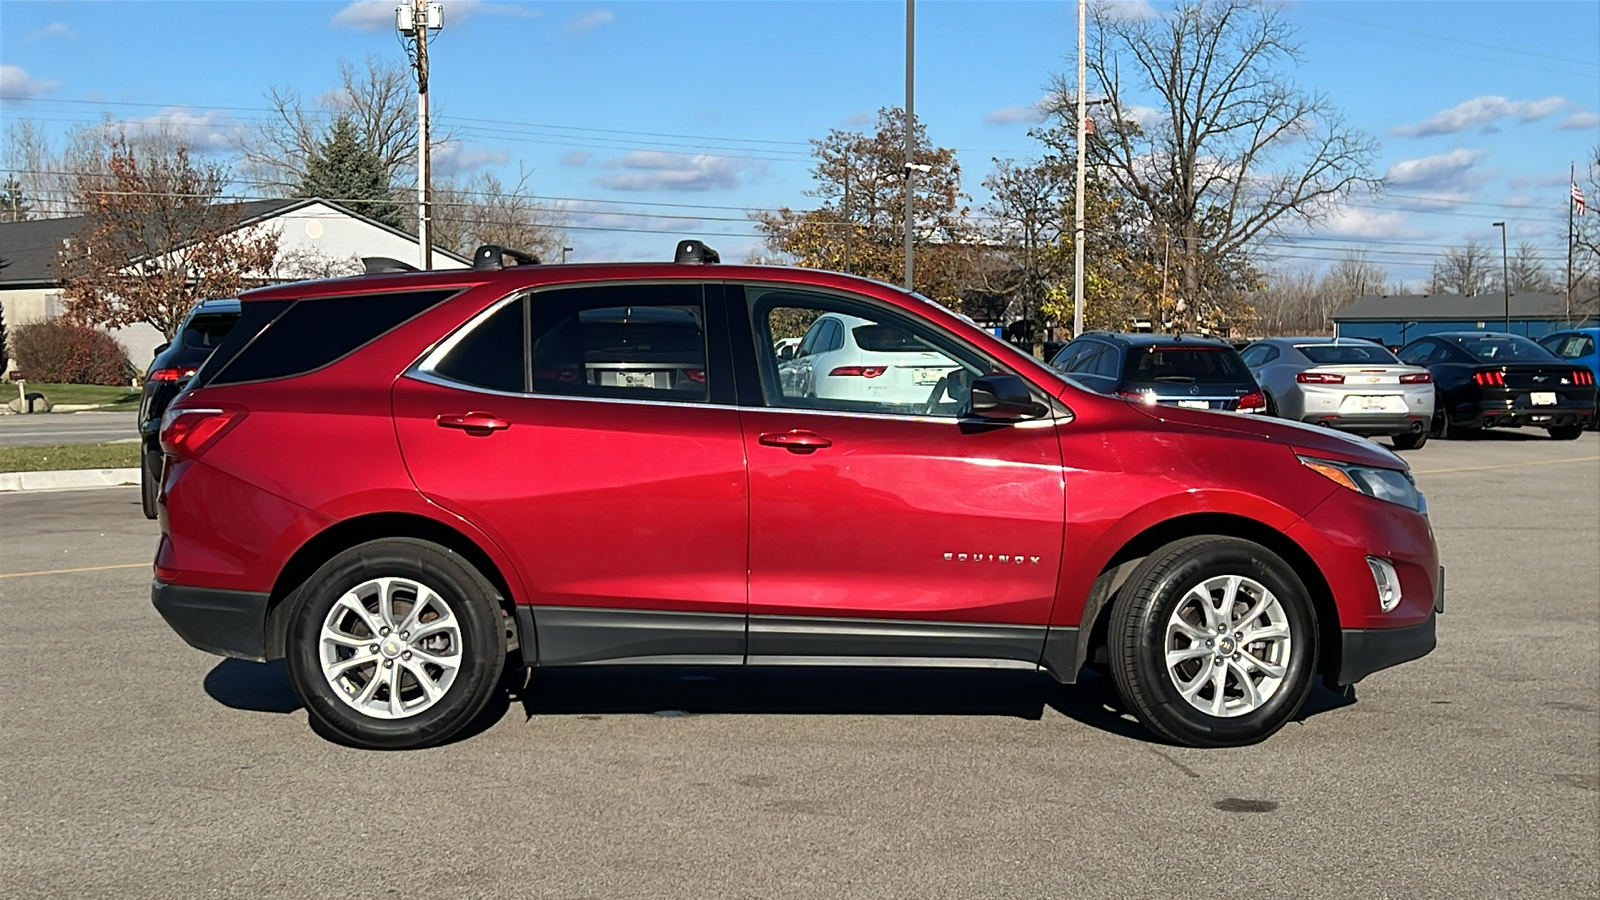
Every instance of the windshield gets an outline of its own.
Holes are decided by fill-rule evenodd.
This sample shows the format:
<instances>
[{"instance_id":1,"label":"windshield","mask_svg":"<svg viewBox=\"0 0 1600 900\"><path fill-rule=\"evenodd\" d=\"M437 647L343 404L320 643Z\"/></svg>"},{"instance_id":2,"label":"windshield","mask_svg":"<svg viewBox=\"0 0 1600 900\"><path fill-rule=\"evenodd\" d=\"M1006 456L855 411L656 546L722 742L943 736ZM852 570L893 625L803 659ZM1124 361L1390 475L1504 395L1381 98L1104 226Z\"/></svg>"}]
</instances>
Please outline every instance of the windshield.
<instances>
[{"instance_id":1,"label":"windshield","mask_svg":"<svg viewBox=\"0 0 1600 900\"><path fill-rule=\"evenodd\" d=\"M1209 346L1187 347L1165 346L1131 348L1128 352L1124 368L1124 380L1128 382L1157 383L1167 382L1186 383L1237 383L1251 380L1243 363L1232 348Z\"/></svg>"},{"instance_id":2,"label":"windshield","mask_svg":"<svg viewBox=\"0 0 1600 900\"><path fill-rule=\"evenodd\" d=\"M1544 362L1557 361L1552 354L1531 340L1517 336L1478 336L1453 338L1457 344L1479 360L1490 362L1521 361Z\"/></svg>"},{"instance_id":3,"label":"windshield","mask_svg":"<svg viewBox=\"0 0 1600 900\"><path fill-rule=\"evenodd\" d=\"M1321 365L1352 364L1374 363L1379 364L1398 364L1398 359L1385 348L1376 344L1367 345L1323 344L1321 345L1296 345L1298 349L1314 363Z\"/></svg>"}]
</instances>

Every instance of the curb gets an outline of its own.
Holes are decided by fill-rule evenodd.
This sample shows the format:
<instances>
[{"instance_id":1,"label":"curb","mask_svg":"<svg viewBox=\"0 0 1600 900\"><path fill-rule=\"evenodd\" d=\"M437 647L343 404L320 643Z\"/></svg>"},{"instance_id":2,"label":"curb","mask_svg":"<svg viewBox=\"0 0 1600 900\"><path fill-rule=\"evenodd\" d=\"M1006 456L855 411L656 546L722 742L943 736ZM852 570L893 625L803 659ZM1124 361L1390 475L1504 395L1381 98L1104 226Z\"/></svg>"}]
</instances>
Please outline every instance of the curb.
<instances>
[{"instance_id":1,"label":"curb","mask_svg":"<svg viewBox=\"0 0 1600 900\"><path fill-rule=\"evenodd\" d=\"M140 484L140 469L126 468L0 473L0 492L58 491L127 486Z\"/></svg>"}]
</instances>

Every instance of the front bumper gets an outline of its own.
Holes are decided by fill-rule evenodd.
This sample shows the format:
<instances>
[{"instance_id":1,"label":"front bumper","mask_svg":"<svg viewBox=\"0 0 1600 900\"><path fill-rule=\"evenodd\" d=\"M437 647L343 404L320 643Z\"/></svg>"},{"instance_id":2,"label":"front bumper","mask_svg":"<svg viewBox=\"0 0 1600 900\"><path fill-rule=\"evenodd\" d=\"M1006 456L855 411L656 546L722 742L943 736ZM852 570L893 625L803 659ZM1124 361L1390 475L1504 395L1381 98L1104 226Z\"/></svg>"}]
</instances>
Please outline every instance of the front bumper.
<instances>
[{"instance_id":1,"label":"front bumper","mask_svg":"<svg viewBox=\"0 0 1600 900\"><path fill-rule=\"evenodd\" d=\"M164 583L157 580L152 583L152 603L173 630L193 647L217 655L263 661L267 660L266 643L268 606L270 595L265 593L193 587Z\"/></svg>"},{"instance_id":2,"label":"front bumper","mask_svg":"<svg viewBox=\"0 0 1600 900\"><path fill-rule=\"evenodd\" d=\"M1341 634L1340 668L1336 678L1338 686L1354 684L1374 672L1425 656L1437 647L1436 620L1444 611L1445 569L1439 568L1432 613L1422 623L1394 628L1366 629L1342 629Z\"/></svg>"}]
</instances>

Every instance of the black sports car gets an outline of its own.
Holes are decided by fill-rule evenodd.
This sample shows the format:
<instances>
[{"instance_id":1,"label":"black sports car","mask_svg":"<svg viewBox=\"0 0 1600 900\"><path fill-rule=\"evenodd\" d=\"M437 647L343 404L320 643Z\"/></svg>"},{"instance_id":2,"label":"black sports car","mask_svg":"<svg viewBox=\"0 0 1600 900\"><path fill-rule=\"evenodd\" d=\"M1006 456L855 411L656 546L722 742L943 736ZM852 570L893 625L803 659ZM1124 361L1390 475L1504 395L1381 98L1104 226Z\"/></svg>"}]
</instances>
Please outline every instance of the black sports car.
<instances>
[{"instance_id":1,"label":"black sports car","mask_svg":"<svg viewBox=\"0 0 1600 900\"><path fill-rule=\"evenodd\" d=\"M1424 336L1404 346L1398 355L1403 362L1428 368L1436 386L1434 432L1457 438L1477 429L1532 426L1546 428L1554 439L1575 440L1596 417L1596 388L1594 375L1585 367L1562 360L1526 337L1488 332L1447 332Z\"/></svg>"}]
</instances>

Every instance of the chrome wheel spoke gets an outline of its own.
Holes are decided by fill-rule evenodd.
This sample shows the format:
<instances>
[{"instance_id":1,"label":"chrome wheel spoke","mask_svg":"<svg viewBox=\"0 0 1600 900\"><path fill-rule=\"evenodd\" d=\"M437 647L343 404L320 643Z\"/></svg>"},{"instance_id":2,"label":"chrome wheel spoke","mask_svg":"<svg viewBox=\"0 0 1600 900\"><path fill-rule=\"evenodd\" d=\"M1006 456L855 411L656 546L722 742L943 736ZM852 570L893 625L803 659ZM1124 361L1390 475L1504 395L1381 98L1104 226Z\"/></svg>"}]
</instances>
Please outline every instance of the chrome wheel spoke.
<instances>
[{"instance_id":1,"label":"chrome wheel spoke","mask_svg":"<svg viewBox=\"0 0 1600 900\"><path fill-rule=\"evenodd\" d=\"M1239 717L1258 709L1271 700L1287 676L1294 641L1283 604L1266 586L1248 576L1227 574L1208 578L1185 593L1168 618L1162 650L1170 681L1187 703L1207 715L1218 717ZM1233 612L1240 604L1246 608L1236 617Z\"/></svg>"},{"instance_id":2,"label":"chrome wheel spoke","mask_svg":"<svg viewBox=\"0 0 1600 900\"><path fill-rule=\"evenodd\" d=\"M414 716L431 708L447 695L463 663L461 624L449 602L428 586L406 577L379 577L363 582L336 599L324 620L319 637L319 660L324 678L341 700L362 715L378 719L396 719Z\"/></svg>"}]
</instances>

